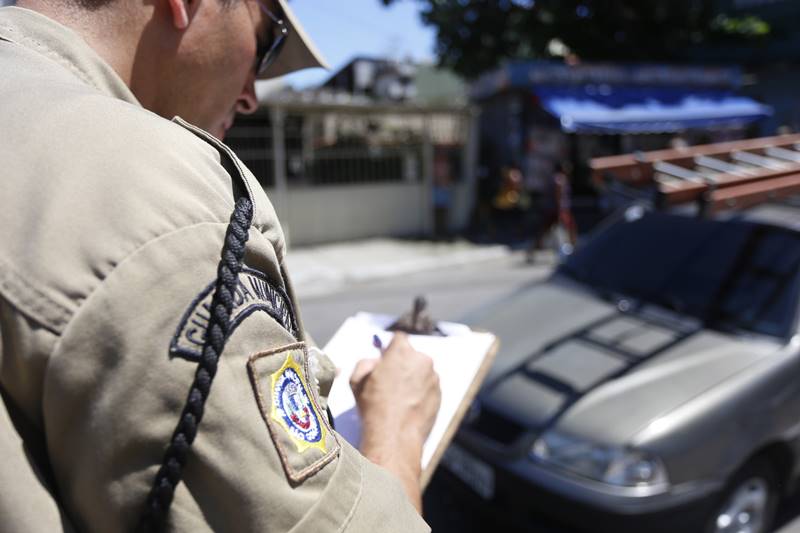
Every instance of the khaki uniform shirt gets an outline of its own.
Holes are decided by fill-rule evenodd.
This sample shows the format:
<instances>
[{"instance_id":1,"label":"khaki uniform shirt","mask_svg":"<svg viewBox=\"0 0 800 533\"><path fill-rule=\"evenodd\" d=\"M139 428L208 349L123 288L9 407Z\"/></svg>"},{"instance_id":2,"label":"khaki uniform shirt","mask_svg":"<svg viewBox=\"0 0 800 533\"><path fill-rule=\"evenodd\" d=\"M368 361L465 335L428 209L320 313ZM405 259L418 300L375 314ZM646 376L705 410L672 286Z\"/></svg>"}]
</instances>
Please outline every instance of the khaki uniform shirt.
<instances>
[{"instance_id":1,"label":"khaki uniform shirt","mask_svg":"<svg viewBox=\"0 0 800 533\"><path fill-rule=\"evenodd\" d=\"M192 381L208 318L206 310L236 190L253 200L254 214L232 317L234 328L221 359L202 422L168 517L173 531L298 532L411 532L428 530L393 476L366 460L329 427L316 382L326 377L313 375L302 326L284 267L285 241L274 210L252 174L221 143L177 119L168 121L144 109L117 75L76 34L39 14L14 7L0 9L0 74L0 366L0 529L4 532L110 532L131 530L135 526Z\"/></svg>"}]
</instances>

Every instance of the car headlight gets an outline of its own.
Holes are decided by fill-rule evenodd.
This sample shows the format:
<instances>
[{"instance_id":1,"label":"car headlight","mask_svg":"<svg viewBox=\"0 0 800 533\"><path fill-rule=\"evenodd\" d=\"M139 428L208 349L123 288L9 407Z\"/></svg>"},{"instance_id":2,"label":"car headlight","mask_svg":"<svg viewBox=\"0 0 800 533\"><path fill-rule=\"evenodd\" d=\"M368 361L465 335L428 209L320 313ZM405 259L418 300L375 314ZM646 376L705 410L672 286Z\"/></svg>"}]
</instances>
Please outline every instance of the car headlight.
<instances>
[{"instance_id":1,"label":"car headlight","mask_svg":"<svg viewBox=\"0 0 800 533\"><path fill-rule=\"evenodd\" d=\"M531 454L535 460L547 463L581 476L612 485L623 487L661 486L669 484L666 471L661 461L656 457L636 449L600 445L550 431L546 433L535 442Z\"/></svg>"}]
</instances>

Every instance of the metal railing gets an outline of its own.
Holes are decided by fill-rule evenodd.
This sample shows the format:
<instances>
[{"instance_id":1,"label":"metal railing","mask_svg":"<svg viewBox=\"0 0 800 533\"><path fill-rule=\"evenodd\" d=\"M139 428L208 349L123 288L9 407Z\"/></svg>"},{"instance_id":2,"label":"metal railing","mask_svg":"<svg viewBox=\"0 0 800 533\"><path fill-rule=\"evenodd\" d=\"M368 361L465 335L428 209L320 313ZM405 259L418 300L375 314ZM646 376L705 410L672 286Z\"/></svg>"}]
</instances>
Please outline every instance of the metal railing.
<instances>
[{"instance_id":1,"label":"metal railing","mask_svg":"<svg viewBox=\"0 0 800 533\"><path fill-rule=\"evenodd\" d=\"M280 187L283 179L287 187L397 182L419 183L435 175L445 175L453 183L464 180L469 167L467 163L470 129L472 125L470 110L466 108L422 108L406 106L363 106L280 104L261 108L256 114L239 118L226 137L226 141L266 188Z\"/></svg>"}]
</instances>

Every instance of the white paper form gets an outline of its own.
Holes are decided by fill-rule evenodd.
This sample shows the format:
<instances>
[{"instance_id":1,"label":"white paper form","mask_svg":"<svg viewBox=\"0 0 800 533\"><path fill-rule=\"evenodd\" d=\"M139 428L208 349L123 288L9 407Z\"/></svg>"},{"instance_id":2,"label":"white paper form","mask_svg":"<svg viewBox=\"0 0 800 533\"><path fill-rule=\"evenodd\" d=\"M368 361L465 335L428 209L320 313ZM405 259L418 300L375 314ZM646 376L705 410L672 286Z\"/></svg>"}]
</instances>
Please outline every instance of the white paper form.
<instances>
[{"instance_id":1,"label":"white paper form","mask_svg":"<svg viewBox=\"0 0 800 533\"><path fill-rule=\"evenodd\" d=\"M442 395L441 405L431 432L424 445L422 459L423 470L428 466L458 409L496 338L491 333L473 332L468 326L440 321L437 325L446 336L409 335L409 342L417 350L430 356L434 363L434 368L439 376ZM391 341L394 333L384 330L398 317L367 313L359 313L345 321L323 350L340 370L331 390L328 404L334 419L336 430L355 447L359 446L361 427L355 400L349 385L349 379L358 361L362 359L380 357L380 351L373 346L373 335L377 335L386 347Z\"/></svg>"}]
</instances>

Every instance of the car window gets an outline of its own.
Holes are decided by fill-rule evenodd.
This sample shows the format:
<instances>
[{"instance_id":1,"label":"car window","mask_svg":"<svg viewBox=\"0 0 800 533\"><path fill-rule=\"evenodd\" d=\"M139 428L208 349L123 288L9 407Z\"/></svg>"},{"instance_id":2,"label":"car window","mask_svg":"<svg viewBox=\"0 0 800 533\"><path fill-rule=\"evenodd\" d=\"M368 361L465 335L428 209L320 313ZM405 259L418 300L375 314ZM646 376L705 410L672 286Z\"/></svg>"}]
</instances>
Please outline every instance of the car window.
<instances>
[{"instance_id":1,"label":"car window","mask_svg":"<svg viewBox=\"0 0 800 533\"><path fill-rule=\"evenodd\" d=\"M645 302L664 306L701 319L709 327L725 330L740 329L780 337L788 336L793 323L797 302L800 259L800 234L784 228L740 220L719 221L655 213L650 213L634 220L622 220L596 235L564 263L561 272L601 292L627 296Z\"/></svg>"}]
</instances>

